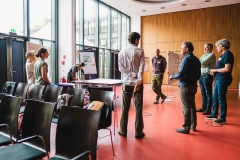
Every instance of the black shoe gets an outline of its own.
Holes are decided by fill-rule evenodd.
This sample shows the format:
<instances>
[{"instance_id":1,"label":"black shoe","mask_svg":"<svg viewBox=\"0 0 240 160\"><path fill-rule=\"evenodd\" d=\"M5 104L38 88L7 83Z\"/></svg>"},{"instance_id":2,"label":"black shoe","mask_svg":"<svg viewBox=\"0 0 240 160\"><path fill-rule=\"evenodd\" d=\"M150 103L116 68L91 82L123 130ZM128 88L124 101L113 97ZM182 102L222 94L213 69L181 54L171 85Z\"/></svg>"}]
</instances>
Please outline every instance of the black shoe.
<instances>
[{"instance_id":1,"label":"black shoe","mask_svg":"<svg viewBox=\"0 0 240 160\"><path fill-rule=\"evenodd\" d=\"M123 134L119 131L118 134L123 137L127 137L127 135Z\"/></svg>"},{"instance_id":2,"label":"black shoe","mask_svg":"<svg viewBox=\"0 0 240 160\"><path fill-rule=\"evenodd\" d=\"M158 104L159 103L158 100L156 100L152 103L154 104Z\"/></svg>"},{"instance_id":3,"label":"black shoe","mask_svg":"<svg viewBox=\"0 0 240 160\"><path fill-rule=\"evenodd\" d=\"M206 115L211 115L211 110L206 110L201 114Z\"/></svg>"},{"instance_id":4,"label":"black shoe","mask_svg":"<svg viewBox=\"0 0 240 160\"><path fill-rule=\"evenodd\" d=\"M176 131L177 132L185 134L189 134L189 131L182 128L177 128Z\"/></svg>"},{"instance_id":5,"label":"black shoe","mask_svg":"<svg viewBox=\"0 0 240 160\"><path fill-rule=\"evenodd\" d=\"M143 131L142 134L138 136L135 136L136 139L142 139L145 135L145 133Z\"/></svg>"},{"instance_id":6,"label":"black shoe","mask_svg":"<svg viewBox=\"0 0 240 160\"><path fill-rule=\"evenodd\" d=\"M226 122L226 121L219 119L216 120L212 123L219 124L225 124Z\"/></svg>"},{"instance_id":7,"label":"black shoe","mask_svg":"<svg viewBox=\"0 0 240 160\"><path fill-rule=\"evenodd\" d=\"M196 131L196 128L195 127L190 129L193 131Z\"/></svg>"},{"instance_id":8,"label":"black shoe","mask_svg":"<svg viewBox=\"0 0 240 160\"><path fill-rule=\"evenodd\" d=\"M167 97L165 95L162 99L161 104L164 102Z\"/></svg>"},{"instance_id":9,"label":"black shoe","mask_svg":"<svg viewBox=\"0 0 240 160\"><path fill-rule=\"evenodd\" d=\"M197 112L204 112L205 110L201 108L197 110L195 111Z\"/></svg>"},{"instance_id":10,"label":"black shoe","mask_svg":"<svg viewBox=\"0 0 240 160\"><path fill-rule=\"evenodd\" d=\"M216 120L217 118L218 117L214 117L210 115L211 116L207 116L204 118L209 119L211 119Z\"/></svg>"}]
</instances>

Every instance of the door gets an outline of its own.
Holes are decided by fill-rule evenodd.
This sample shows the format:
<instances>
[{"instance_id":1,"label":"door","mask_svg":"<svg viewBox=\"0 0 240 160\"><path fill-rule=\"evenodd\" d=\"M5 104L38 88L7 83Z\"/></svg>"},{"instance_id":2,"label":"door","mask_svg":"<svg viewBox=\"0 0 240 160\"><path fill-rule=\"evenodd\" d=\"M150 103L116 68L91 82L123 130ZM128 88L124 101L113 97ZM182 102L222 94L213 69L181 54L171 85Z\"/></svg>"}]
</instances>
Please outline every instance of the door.
<instances>
[{"instance_id":1,"label":"door","mask_svg":"<svg viewBox=\"0 0 240 160\"><path fill-rule=\"evenodd\" d=\"M26 81L25 74L26 76L25 69L25 59L24 57L26 42L23 38L12 37L6 36L1 36L0 34L0 65L1 69L0 84L0 91L1 91L6 81L13 81L17 84L20 82L26 82Z\"/></svg>"}]
</instances>

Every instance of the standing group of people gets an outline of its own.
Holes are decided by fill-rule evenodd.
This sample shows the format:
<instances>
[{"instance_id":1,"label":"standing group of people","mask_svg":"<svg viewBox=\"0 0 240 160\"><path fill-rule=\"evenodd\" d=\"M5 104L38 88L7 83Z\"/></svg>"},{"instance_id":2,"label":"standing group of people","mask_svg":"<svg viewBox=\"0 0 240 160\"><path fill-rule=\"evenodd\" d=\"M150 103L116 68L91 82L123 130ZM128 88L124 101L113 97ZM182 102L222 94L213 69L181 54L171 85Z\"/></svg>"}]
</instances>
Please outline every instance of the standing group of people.
<instances>
[{"instance_id":1,"label":"standing group of people","mask_svg":"<svg viewBox=\"0 0 240 160\"><path fill-rule=\"evenodd\" d=\"M230 42L224 38L215 43L217 50L221 55L216 64L216 56L212 53L213 45L209 43L204 44L204 53L199 60L193 53L194 49L192 42L183 42L180 49L180 53L183 57L178 73L174 74L169 77L170 80L177 79L179 80L180 93L180 97L182 104L182 109L184 121L182 127L176 129L176 132L187 134L189 134L191 130L196 132L197 122L197 116L196 112L203 112L203 115L209 115L204 118L210 119L214 119L214 123L221 124L226 123L226 116L227 108L226 95L228 86L232 83L232 70L234 63L234 55L229 51L230 47ZM144 126L142 114L143 100L143 83L144 61L144 50L138 47L140 38L140 34L136 32L133 32L128 35L129 46L120 51L118 61L119 67L119 71L123 73L122 98L123 96L122 115L120 125L119 136L127 137L128 114L132 96L133 94L136 111L135 128L135 138L142 138L146 135L143 131ZM155 53L156 54L152 59L153 72L152 85L152 90L156 93L156 97L153 103L158 104L161 97L161 103L165 102L166 97L162 92L161 87L164 73L165 73L167 63L165 58L160 55L160 50L156 48ZM197 82L199 82L202 95L202 108L196 111L195 96L197 92ZM212 96L212 86L214 78L215 80L214 92ZM220 105L220 117L218 120L218 109Z\"/></svg>"},{"instance_id":2,"label":"standing group of people","mask_svg":"<svg viewBox=\"0 0 240 160\"><path fill-rule=\"evenodd\" d=\"M50 80L49 80L47 75L48 71L48 66L46 62L44 61L49 55L48 50L45 48L40 48L38 51L38 53L36 55L35 54L34 51L28 51L25 56L26 56L27 59L25 67L26 69L27 77L27 81L30 86L30 88L32 84L43 85L49 85L51 84ZM35 59L35 56L38 58L38 60Z\"/></svg>"}]
</instances>

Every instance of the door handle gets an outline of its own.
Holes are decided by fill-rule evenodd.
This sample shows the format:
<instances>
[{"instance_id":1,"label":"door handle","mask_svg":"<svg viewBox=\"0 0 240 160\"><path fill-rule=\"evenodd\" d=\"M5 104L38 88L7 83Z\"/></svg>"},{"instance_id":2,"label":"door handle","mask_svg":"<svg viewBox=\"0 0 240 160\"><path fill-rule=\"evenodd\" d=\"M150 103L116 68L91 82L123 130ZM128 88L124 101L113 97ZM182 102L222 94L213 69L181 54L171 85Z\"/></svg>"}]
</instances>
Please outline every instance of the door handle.
<instances>
[{"instance_id":1,"label":"door handle","mask_svg":"<svg viewBox=\"0 0 240 160\"><path fill-rule=\"evenodd\" d=\"M17 71L13 71L12 68L9 68L9 75L10 73L12 77L12 73Z\"/></svg>"}]
</instances>

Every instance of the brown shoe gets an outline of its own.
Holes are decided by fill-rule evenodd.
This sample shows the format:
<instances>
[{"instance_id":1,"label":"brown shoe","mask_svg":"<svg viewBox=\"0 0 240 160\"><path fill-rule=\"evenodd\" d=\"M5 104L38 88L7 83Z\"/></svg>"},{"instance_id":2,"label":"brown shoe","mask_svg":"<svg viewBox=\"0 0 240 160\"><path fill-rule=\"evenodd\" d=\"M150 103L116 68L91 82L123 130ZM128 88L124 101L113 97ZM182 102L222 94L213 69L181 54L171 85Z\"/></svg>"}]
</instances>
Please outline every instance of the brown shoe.
<instances>
[{"instance_id":1,"label":"brown shoe","mask_svg":"<svg viewBox=\"0 0 240 160\"><path fill-rule=\"evenodd\" d=\"M164 102L167 97L168 96L164 96L162 99L161 104L164 103Z\"/></svg>"}]
</instances>

